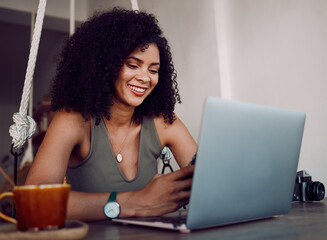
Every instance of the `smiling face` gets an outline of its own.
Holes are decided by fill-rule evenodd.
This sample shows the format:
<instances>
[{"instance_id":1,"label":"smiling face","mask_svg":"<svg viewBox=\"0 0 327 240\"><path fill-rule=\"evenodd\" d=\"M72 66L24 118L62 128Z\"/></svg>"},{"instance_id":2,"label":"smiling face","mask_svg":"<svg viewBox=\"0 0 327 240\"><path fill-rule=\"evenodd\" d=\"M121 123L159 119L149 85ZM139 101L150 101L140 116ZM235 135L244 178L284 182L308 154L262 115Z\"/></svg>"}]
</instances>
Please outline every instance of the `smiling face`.
<instances>
[{"instance_id":1,"label":"smiling face","mask_svg":"<svg viewBox=\"0 0 327 240\"><path fill-rule=\"evenodd\" d=\"M144 100L152 91L157 84L158 83L159 75L158 73L160 65L160 59L158 47L154 44L149 44L149 47L143 51L139 48L137 48L130 54L124 59L123 65L120 71L117 79L114 84L115 90L114 97L114 101L130 106L135 107L140 105Z\"/></svg>"}]
</instances>

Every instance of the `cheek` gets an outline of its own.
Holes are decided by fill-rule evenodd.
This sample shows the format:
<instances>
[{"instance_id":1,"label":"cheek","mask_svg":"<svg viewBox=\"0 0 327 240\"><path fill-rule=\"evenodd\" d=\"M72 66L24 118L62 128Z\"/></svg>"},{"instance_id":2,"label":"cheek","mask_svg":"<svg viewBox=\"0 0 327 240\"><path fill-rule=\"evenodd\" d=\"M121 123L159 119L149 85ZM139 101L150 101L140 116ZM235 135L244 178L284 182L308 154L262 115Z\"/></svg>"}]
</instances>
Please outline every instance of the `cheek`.
<instances>
[{"instance_id":1,"label":"cheek","mask_svg":"<svg viewBox=\"0 0 327 240\"><path fill-rule=\"evenodd\" d=\"M118 79L124 80L128 80L129 79L135 75L135 71L132 70L124 66L123 66L120 72L119 71Z\"/></svg>"},{"instance_id":2,"label":"cheek","mask_svg":"<svg viewBox=\"0 0 327 240\"><path fill-rule=\"evenodd\" d=\"M130 71L123 69L122 69L117 78L117 79L114 84L115 86L115 88L120 88L118 87L123 88L121 87L125 86L126 82L128 82L132 77L132 75Z\"/></svg>"}]
</instances>

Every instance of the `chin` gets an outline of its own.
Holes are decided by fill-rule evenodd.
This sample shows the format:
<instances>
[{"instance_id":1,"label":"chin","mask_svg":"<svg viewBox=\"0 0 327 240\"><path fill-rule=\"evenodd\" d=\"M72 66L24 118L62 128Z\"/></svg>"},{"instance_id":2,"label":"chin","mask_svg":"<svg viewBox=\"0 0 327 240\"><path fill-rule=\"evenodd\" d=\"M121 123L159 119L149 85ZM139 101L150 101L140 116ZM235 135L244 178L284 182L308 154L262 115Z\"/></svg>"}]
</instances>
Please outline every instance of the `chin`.
<instances>
[{"instance_id":1,"label":"chin","mask_svg":"<svg viewBox=\"0 0 327 240\"><path fill-rule=\"evenodd\" d=\"M137 107L141 105L143 103L144 99L144 98L140 99L134 100L136 99L128 101L128 104L133 107Z\"/></svg>"}]
</instances>

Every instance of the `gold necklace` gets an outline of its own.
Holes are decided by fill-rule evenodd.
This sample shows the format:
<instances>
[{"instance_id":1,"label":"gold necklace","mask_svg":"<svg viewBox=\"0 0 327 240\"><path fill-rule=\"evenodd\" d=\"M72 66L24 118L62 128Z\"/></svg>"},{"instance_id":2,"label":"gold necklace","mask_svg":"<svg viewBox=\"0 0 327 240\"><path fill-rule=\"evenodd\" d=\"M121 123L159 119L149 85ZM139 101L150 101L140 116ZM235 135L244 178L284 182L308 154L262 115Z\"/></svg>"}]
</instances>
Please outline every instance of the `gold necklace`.
<instances>
[{"instance_id":1,"label":"gold necklace","mask_svg":"<svg viewBox=\"0 0 327 240\"><path fill-rule=\"evenodd\" d=\"M119 163L122 162L123 158L121 152L122 150L126 139L129 134L131 126L132 126L133 121L131 119L131 122L129 126L128 131L120 147L117 152L117 155L115 157L118 163L119 161ZM110 140L110 134L106 123L104 121L106 129L108 133L108 134Z\"/></svg>"}]
</instances>

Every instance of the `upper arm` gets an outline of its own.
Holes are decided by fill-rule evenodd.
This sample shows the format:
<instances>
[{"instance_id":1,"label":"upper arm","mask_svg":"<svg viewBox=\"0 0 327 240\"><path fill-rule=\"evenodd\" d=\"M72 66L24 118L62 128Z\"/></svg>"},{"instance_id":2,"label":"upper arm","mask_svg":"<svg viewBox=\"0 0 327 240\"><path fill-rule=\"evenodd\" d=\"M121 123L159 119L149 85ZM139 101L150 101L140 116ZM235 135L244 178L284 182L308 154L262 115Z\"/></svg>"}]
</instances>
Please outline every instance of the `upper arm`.
<instances>
[{"instance_id":1,"label":"upper arm","mask_svg":"<svg viewBox=\"0 0 327 240\"><path fill-rule=\"evenodd\" d=\"M159 137L160 143L161 141L162 146L168 146L172 152L177 162L180 167L184 167L188 165L195 153L197 149L197 144L182 121L176 116L176 120L171 124L165 123L163 117L155 118L155 123Z\"/></svg>"},{"instance_id":2,"label":"upper arm","mask_svg":"<svg viewBox=\"0 0 327 240\"><path fill-rule=\"evenodd\" d=\"M57 112L49 127L36 155L26 180L26 184L62 183L65 175L69 159L75 146L80 145L83 141L87 129L87 125L79 113L62 111L63 112Z\"/></svg>"}]
</instances>

